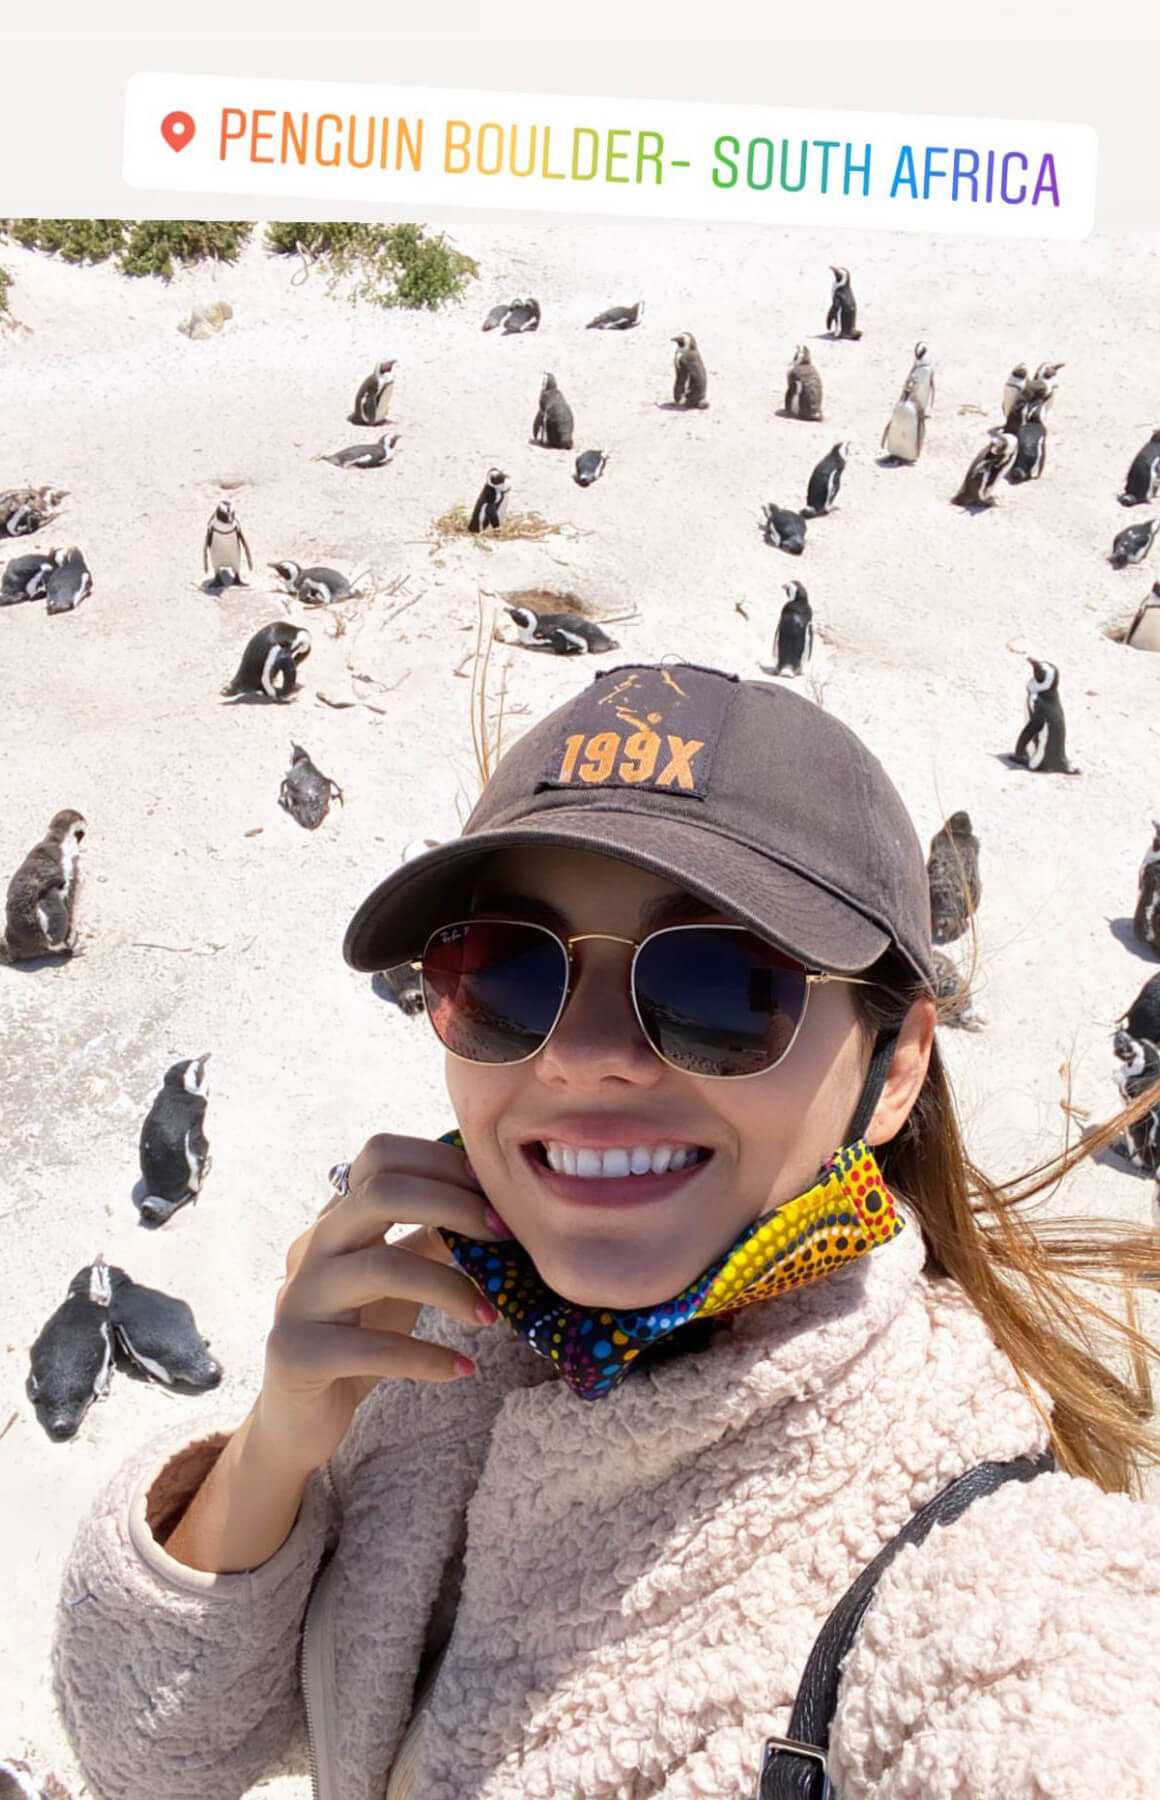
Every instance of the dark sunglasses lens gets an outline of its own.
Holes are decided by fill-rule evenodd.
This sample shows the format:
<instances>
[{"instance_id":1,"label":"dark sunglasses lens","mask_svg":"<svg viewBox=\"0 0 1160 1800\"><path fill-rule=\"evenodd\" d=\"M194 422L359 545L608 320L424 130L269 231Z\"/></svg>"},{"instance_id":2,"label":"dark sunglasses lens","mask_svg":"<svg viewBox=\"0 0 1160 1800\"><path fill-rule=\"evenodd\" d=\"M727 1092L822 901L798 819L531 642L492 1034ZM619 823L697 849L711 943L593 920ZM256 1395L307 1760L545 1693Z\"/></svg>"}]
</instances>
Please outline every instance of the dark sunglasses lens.
<instances>
[{"instance_id":1,"label":"dark sunglasses lens","mask_svg":"<svg viewBox=\"0 0 1160 1800\"><path fill-rule=\"evenodd\" d=\"M666 931L645 942L635 962L636 1002L649 1040L665 1059L683 1071L708 1076L744 1076L772 1068L788 1051L803 1013L807 988L804 970L749 933L709 926Z\"/></svg>"},{"instance_id":2,"label":"dark sunglasses lens","mask_svg":"<svg viewBox=\"0 0 1160 1800\"><path fill-rule=\"evenodd\" d=\"M545 930L530 924L473 921L451 925L432 935L422 957L422 985L428 1014L439 1039L456 1055L473 1062L496 1064L517 1062L534 1054L545 1042L557 1018L567 985L567 958L560 943Z\"/></svg>"}]
</instances>

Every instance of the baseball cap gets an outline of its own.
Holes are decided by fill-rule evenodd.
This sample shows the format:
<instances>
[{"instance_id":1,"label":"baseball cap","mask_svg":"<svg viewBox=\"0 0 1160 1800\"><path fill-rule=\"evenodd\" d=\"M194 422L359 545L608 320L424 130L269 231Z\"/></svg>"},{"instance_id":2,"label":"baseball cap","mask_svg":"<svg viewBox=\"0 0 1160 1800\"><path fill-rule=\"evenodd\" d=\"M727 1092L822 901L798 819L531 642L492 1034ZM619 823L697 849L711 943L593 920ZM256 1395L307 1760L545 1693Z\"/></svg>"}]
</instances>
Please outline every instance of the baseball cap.
<instances>
[{"instance_id":1,"label":"baseball cap","mask_svg":"<svg viewBox=\"0 0 1160 1800\"><path fill-rule=\"evenodd\" d=\"M934 986L929 890L923 851L906 807L882 766L849 726L781 684L745 679L712 667L675 662L624 665L600 672L584 690L533 726L503 755L459 836L411 860L382 881L358 908L345 933L342 953L351 967L368 973L418 957L432 929L464 915L481 858L498 850L544 846L589 849L657 873L731 915L807 966L850 975L868 968L893 945L912 973Z\"/></svg>"}]
</instances>

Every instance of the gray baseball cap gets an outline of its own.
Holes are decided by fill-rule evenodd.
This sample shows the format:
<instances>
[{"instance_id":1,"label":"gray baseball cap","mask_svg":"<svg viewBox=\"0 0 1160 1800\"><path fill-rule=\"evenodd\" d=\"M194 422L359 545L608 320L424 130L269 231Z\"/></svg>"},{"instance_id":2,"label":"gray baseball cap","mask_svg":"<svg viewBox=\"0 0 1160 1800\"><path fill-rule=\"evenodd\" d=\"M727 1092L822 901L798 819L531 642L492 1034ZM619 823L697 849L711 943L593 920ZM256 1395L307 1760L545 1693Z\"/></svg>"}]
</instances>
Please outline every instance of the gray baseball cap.
<instances>
[{"instance_id":1,"label":"gray baseball cap","mask_svg":"<svg viewBox=\"0 0 1160 1800\"><path fill-rule=\"evenodd\" d=\"M481 858L498 850L542 846L589 849L658 873L729 914L808 966L843 974L866 970L893 945L911 972L934 986L929 891L924 854L903 800L878 761L848 726L789 688L693 664L626 665L598 673L590 685L527 731L503 756L460 835L403 864L365 898L346 931L342 953L352 967L369 973L418 957L431 931L464 915Z\"/></svg>"}]
</instances>

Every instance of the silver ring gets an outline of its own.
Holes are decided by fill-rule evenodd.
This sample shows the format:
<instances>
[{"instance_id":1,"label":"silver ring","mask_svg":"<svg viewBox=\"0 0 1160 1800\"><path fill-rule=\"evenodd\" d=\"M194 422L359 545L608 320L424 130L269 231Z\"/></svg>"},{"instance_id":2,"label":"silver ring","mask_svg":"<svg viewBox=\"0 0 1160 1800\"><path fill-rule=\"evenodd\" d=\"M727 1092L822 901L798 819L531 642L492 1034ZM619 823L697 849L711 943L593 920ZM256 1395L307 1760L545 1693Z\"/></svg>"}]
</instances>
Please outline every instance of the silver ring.
<instances>
[{"instance_id":1,"label":"silver ring","mask_svg":"<svg viewBox=\"0 0 1160 1800\"><path fill-rule=\"evenodd\" d=\"M332 1189L339 1195L344 1197L349 1193L350 1162L339 1162L330 1168L327 1179Z\"/></svg>"}]
</instances>

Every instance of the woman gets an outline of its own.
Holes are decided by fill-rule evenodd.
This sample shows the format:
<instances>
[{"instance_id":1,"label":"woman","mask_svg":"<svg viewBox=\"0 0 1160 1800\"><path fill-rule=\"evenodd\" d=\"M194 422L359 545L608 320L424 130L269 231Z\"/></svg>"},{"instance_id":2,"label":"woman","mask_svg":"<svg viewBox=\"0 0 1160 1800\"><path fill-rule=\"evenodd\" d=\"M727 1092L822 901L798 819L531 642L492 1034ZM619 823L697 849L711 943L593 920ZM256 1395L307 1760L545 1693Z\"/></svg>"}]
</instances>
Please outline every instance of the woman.
<instances>
[{"instance_id":1,"label":"woman","mask_svg":"<svg viewBox=\"0 0 1160 1800\"><path fill-rule=\"evenodd\" d=\"M782 1737L814 1636L852 1581L919 1509L975 1464L1018 1462L1024 1473L897 1558L884 1575L843 1673L829 1744L829 1773L842 1800L1157 1792L1160 1512L1121 1493L1153 1448L1143 1397L1106 1369L1088 1340L1114 1324L1055 1270L1143 1273L1150 1245L1108 1233L1101 1251L1039 1242L965 1160L937 1052L927 877L914 827L883 769L847 727L787 690L684 664L615 669L530 731L502 761L461 837L403 866L361 905L343 951L363 971L420 959L429 1016L444 1045L458 1139L376 1136L334 1174L337 1193L290 1253L257 1402L239 1430L143 1453L113 1483L78 1538L65 1578L55 1654L59 1702L93 1789L110 1800L228 1800L269 1771L300 1729L298 1646L314 1791L327 1800L751 1796L769 1737ZM418 1228L389 1247L383 1235L398 1220ZM1108 1142L1145 1096L1086 1146Z\"/></svg>"}]
</instances>

